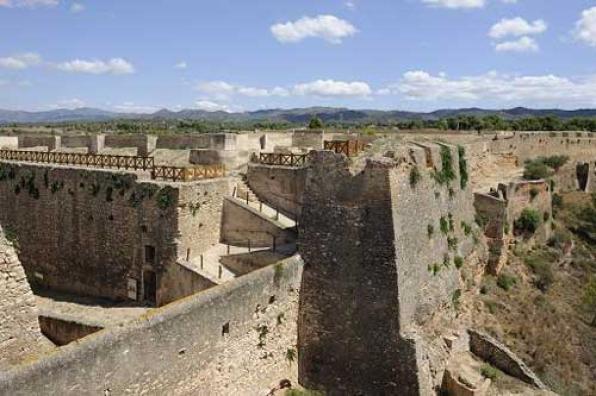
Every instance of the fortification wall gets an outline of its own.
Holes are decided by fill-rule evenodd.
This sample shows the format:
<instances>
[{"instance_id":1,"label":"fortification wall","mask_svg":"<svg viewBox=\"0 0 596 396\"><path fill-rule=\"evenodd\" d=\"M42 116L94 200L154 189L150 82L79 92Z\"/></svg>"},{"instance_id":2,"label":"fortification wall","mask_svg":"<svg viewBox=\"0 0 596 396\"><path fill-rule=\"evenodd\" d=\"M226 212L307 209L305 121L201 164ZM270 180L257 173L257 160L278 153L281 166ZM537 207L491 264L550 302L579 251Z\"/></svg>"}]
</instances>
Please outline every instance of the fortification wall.
<instances>
[{"instance_id":1,"label":"fortification wall","mask_svg":"<svg viewBox=\"0 0 596 396\"><path fill-rule=\"evenodd\" d=\"M255 247L266 247L279 246L295 242L296 236L294 230L285 228L280 224L260 213L255 209L240 202L232 198L229 198L224 201L221 238L221 242L234 246Z\"/></svg>"},{"instance_id":2,"label":"fortification wall","mask_svg":"<svg viewBox=\"0 0 596 396\"><path fill-rule=\"evenodd\" d=\"M225 133L206 133L204 134L165 135L159 137L157 141L157 148L168 149L201 149L224 150L235 150L237 147L236 140L240 135Z\"/></svg>"},{"instance_id":3,"label":"fortification wall","mask_svg":"<svg viewBox=\"0 0 596 396\"><path fill-rule=\"evenodd\" d=\"M16 364L38 350L43 337L37 320L37 311L34 298L19 260L12 244L6 240L3 230L0 227L0 372L12 364Z\"/></svg>"},{"instance_id":4,"label":"fortification wall","mask_svg":"<svg viewBox=\"0 0 596 396\"><path fill-rule=\"evenodd\" d=\"M401 156L409 165L396 168L390 173L393 225L395 231L396 263L398 274L398 282L400 313L400 320L402 331L412 324L422 324L441 304L451 300L453 294L459 287L459 270L454 263L470 255L474 247L472 232L474 227L473 193L469 185L467 166L464 177L460 169L460 158L457 147L427 143L420 147L410 146ZM439 184L432 175L442 172L447 165L453 173L453 180ZM412 183L411 172L417 172L420 176L416 183ZM467 155L463 155L464 165Z\"/></svg>"},{"instance_id":5,"label":"fortification wall","mask_svg":"<svg viewBox=\"0 0 596 396\"><path fill-rule=\"evenodd\" d=\"M497 134L495 139L491 140L491 151L495 153L513 152L519 157L521 165L526 160L541 156L546 156L562 154L568 155L573 161L578 160L593 160L596 152L596 138L592 137L592 134L584 132L518 132L505 135L501 134Z\"/></svg>"},{"instance_id":6,"label":"fortification wall","mask_svg":"<svg viewBox=\"0 0 596 396\"><path fill-rule=\"evenodd\" d=\"M48 151L52 151L57 150L61 148L61 136L35 136L19 135L18 138L18 148L41 147L47 147Z\"/></svg>"},{"instance_id":7,"label":"fortification wall","mask_svg":"<svg viewBox=\"0 0 596 396\"><path fill-rule=\"evenodd\" d=\"M17 149L18 147L18 137L16 136L0 136L0 149Z\"/></svg>"},{"instance_id":8,"label":"fortification wall","mask_svg":"<svg viewBox=\"0 0 596 396\"><path fill-rule=\"evenodd\" d=\"M223 196L229 192L229 181L225 179L191 183L158 183L138 180L138 174L88 169L5 162L0 164L0 224L10 227L21 242L21 258L29 279L39 286L76 293L119 300L144 299L143 271L149 269L157 274L156 303L160 304L160 292L172 296L173 290L159 290L160 275L167 276L167 268L176 264L177 258L186 256L188 248L194 256L219 241L219 233Z\"/></svg>"},{"instance_id":9,"label":"fortification wall","mask_svg":"<svg viewBox=\"0 0 596 396\"><path fill-rule=\"evenodd\" d=\"M112 148L129 148L133 147L137 148L137 156L147 156L153 152L157 147L158 138L155 136L142 134L120 135L115 135L106 135L104 141L105 146Z\"/></svg>"},{"instance_id":10,"label":"fortification wall","mask_svg":"<svg viewBox=\"0 0 596 396\"><path fill-rule=\"evenodd\" d=\"M464 152L460 161L459 150L455 147L426 144L422 146L402 146L394 150L392 158L369 160L363 170L353 174L345 157L325 151L312 153L306 181L305 196L300 225L300 252L305 262L300 301L299 341L300 353L300 381L308 387L329 391L335 394L431 394L430 374L424 344L410 331L430 318L432 313L449 302L460 285L459 267L474 248L473 200L467 177L468 171Z\"/></svg>"},{"instance_id":11,"label":"fortification wall","mask_svg":"<svg viewBox=\"0 0 596 396\"><path fill-rule=\"evenodd\" d=\"M292 146L294 147L316 149L320 150L323 149L324 131L320 130L295 130L292 135Z\"/></svg>"},{"instance_id":12,"label":"fortification wall","mask_svg":"<svg viewBox=\"0 0 596 396\"><path fill-rule=\"evenodd\" d=\"M0 394L20 395L143 394L255 395L265 395L285 377L296 383L296 363L287 357L294 356L287 350L295 350L298 303L297 291L300 286L302 263L297 256L278 263L154 311L143 317L118 328L100 331L72 345L65 346L58 352L34 362L19 370L0 373Z\"/></svg>"},{"instance_id":13,"label":"fortification wall","mask_svg":"<svg viewBox=\"0 0 596 396\"><path fill-rule=\"evenodd\" d=\"M247 173L248 184L253 192L257 195L260 200L274 208L278 209L284 214L292 218L298 218L301 213L305 195L305 187L307 172L307 168L299 168L283 166L273 166L254 163L249 163Z\"/></svg>"}]
</instances>

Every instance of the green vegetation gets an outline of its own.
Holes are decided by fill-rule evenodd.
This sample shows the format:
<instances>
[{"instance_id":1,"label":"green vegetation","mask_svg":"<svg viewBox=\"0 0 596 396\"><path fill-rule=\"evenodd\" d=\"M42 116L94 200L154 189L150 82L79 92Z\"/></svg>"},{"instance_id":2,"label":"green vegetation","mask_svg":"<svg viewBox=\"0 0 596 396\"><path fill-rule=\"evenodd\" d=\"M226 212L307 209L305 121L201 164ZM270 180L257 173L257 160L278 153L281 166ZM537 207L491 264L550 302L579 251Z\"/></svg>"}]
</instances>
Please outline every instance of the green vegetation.
<instances>
[{"instance_id":1,"label":"green vegetation","mask_svg":"<svg viewBox=\"0 0 596 396\"><path fill-rule=\"evenodd\" d=\"M447 235L449 231L449 224L446 218L445 217L441 217L440 220L440 228L441 232L445 235Z\"/></svg>"},{"instance_id":2,"label":"green vegetation","mask_svg":"<svg viewBox=\"0 0 596 396\"><path fill-rule=\"evenodd\" d=\"M539 157L532 160L526 161L523 178L527 180L532 180L547 179L552 176L553 173L557 171L569 160L569 156L559 155L553 155L555 156L543 157Z\"/></svg>"},{"instance_id":3,"label":"green vegetation","mask_svg":"<svg viewBox=\"0 0 596 396\"><path fill-rule=\"evenodd\" d=\"M460 225L464 232L465 236L469 236L472 232L472 227L464 221L462 221Z\"/></svg>"},{"instance_id":4,"label":"green vegetation","mask_svg":"<svg viewBox=\"0 0 596 396\"><path fill-rule=\"evenodd\" d=\"M411 187L414 188L418 183L421 179L421 175L419 170L417 166L414 166L410 171L409 178L409 182Z\"/></svg>"},{"instance_id":5,"label":"green vegetation","mask_svg":"<svg viewBox=\"0 0 596 396\"><path fill-rule=\"evenodd\" d=\"M174 198L168 188L164 188L159 191L159 192L156 199L157 201L157 205L160 209L164 210L171 206L174 202Z\"/></svg>"},{"instance_id":6,"label":"green vegetation","mask_svg":"<svg viewBox=\"0 0 596 396\"><path fill-rule=\"evenodd\" d=\"M460 304L460 300L462 293L461 289L458 289L453 292L451 299L455 309L458 309Z\"/></svg>"},{"instance_id":7,"label":"green vegetation","mask_svg":"<svg viewBox=\"0 0 596 396\"><path fill-rule=\"evenodd\" d=\"M461 269L464 263L464 259L460 256L455 256L454 261L454 263L457 269Z\"/></svg>"},{"instance_id":8,"label":"green vegetation","mask_svg":"<svg viewBox=\"0 0 596 396\"><path fill-rule=\"evenodd\" d=\"M497 285L502 289L506 291L508 291L517 283L517 279L518 278L513 275L502 272L497 278Z\"/></svg>"},{"instance_id":9,"label":"green vegetation","mask_svg":"<svg viewBox=\"0 0 596 396\"><path fill-rule=\"evenodd\" d=\"M500 375L500 374L499 370L492 366L488 364L484 364L481 368L481 372L482 376L491 380L491 381L495 381Z\"/></svg>"},{"instance_id":10,"label":"green vegetation","mask_svg":"<svg viewBox=\"0 0 596 396\"><path fill-rule=\"evenodd\" d=\"M311 118L308 127L310 129L321 129L323 128L323 124L322 120L318 117L317 118L316 116Z\"/></svg>"},{"instance_id":11,"label":"green vegetation","mask_svg":"<svg viewBox=\"0 0 596 396\"><path fill-rule=\"evenodd\" d=\"M443 185L447 185L456 178L455 171L453 167L453 160L451 151L448 146L441 146L440 154L442 167L441 171L433 171L433 177L438 184Z\"/></svg>"},{"instance_id":12,"label":"green vegetation","mask_svg":"<svg viewBox=\"0 0 596 396\"><path fill-rule=\"evenodd\" d=\"M296 349L292 348L288 348L285 355L286 359L290 364L294 362L295 361L297 356L297 352Z\"/></svg>"},{"instance_id":13,"label":"green vegetation","mask_svg":"<svg viewBox=\"0 0 596 396\"><path fill-rule=\"evenodd\" d=\"M460 181L460 186L462 190L466 188L469 180L469 176L468 171L465 149L462 145L458 146L459 161Z\"/></svg>"},{"instance_id":14,"label":"green vegetation","mask_svg":"<svg viewBox=\"0 0 596 396\"><path fill-rule=\"evenodd\" d=\"M529 189L530 199L532 201L538 196L539 192L539 190L537 188L533 187Z\"/></svg>"},{"instance_id":15,"label":"green vegetation","mask_svg":"<svg viewBox=\"0 0 596 396\"><path fill-rule=\"evenodd\" d=\"M525 264L531 269L535 276L535 280L534 283L537 288L543 292L547 291L554 281L555 276L552 267L554 262L558 259L557 255L545 249L539 249L525 256L524 259Z\"/></svg>"},{"instance_id":16,"label":"green vegetation","mask_svg":"<svg viewBox=\"0 0 596 396\"><path fill-rule=\"evenodd\" d=\"M541 217L540 213L536 210L531 208L525 208L522 212L520 216L514 223L514 228L517 233L524 234L534 234L538 228L541 222Z\"/></svg>"},{"instance_id":17,"label":"green vegetation","mask_svg":"<svg viewBox=\"0 0 596 396\"><path fill-rule=\"evenodd\" d=\"M590 312L594 315L591 324L592 327L596 327L596 275L592 275L588 283L585 288L583 298L583 302L589 312Z\"/></svg>"}]
</instances>

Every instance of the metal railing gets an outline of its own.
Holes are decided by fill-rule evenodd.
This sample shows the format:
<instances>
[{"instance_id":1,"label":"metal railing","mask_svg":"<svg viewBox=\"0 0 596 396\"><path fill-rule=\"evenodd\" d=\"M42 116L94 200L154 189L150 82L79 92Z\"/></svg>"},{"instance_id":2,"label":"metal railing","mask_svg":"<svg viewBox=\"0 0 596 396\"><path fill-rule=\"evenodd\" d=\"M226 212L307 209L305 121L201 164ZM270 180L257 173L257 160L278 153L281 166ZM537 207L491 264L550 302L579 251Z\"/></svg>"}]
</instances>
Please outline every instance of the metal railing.
<instances>
[{"instance_id":1,"label":"metal railing","mask_svg":"<svg viewBox=\"0 0 596 396\"><path fill-rule=\"evenodd\" d=\"M7 150L0 150L0 160L21 161L26 162L84 166L111 169L118 169L151 171L151 175L152 179L159 179L175 181L191 181L221 177L225 176L225 165L206 165L191 167L182 167L156 166L153 157L127 156L74 153L50 152Z\"/></svg>"}]
</instances>

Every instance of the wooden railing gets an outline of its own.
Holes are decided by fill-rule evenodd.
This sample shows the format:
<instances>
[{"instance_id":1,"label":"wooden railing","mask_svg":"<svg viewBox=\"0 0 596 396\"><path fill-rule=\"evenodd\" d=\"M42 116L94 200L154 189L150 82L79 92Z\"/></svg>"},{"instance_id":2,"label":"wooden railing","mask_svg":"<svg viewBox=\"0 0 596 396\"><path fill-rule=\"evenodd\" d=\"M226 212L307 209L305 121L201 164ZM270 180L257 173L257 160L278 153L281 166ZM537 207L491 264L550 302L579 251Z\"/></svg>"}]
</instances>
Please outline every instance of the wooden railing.
<instances>
[{"instance_id":1,"label":"wooden railing","mask_svg":"<svg viewBox=\"0 0 596 396\"><path fill-rule=\"evenodd\" d=\"M349 157L355 156L359 154L364 148L364 143L358 140L333 140L329 141L324 141L324 149L333 151L337 153L342 153Z\"/></svg>"},{"instance_id":2,"label":"wooden railing","mask_svg":"<svg viewBox=\"0 0 596 396\"><path fill-rule=\"evenodd\" d=\"M147 170L154 167L154 158L150 157L103 155L76 153L50 152L28 151L6 150L0 150L0 159L29 162L75 165L108 168L142 170Z\"/></svg>"},{"instance_id":3,"label":"wooden railing","mask_svg":"<svg viewBox=\"0 0 596 396\"><path fill-rule=\"evenodd\" d=\"M182 167L156 166L153 157L103 155L76 153L46 152L32 151L0 150L0 160L5 160L52 164L73 165L95 167L100 168L151 171L151 175L152 179L159 179L175 181L193 181L197 180L221 177L225 176L225 165L206 165L191 167Z\"/></svg>"},{"instance_id":4,"label":"wooden railing","mask_svg":"<svg viewBox=\"0 0 596 396\"><path fill-rule=\"evenodd\" d=\"M216 178L225 176L225 165L201 165L203 166L191 167L181 167L157 166L152 169L151 174L152 179L160 179L176 181L194 181L198 180Z\"/></svg>"},{"instance_id":5,"label":"wooden railing","mask_svg":"<svg viewBox=\"0 0 596 396\"><path fill-rule=\"evenodd\" d=\"M297 167L306 165L308 160L308 154L295 154L273 153L260 153L259 158L259 163L266 165L281 165Z\"/></svg>"}]
</instances>

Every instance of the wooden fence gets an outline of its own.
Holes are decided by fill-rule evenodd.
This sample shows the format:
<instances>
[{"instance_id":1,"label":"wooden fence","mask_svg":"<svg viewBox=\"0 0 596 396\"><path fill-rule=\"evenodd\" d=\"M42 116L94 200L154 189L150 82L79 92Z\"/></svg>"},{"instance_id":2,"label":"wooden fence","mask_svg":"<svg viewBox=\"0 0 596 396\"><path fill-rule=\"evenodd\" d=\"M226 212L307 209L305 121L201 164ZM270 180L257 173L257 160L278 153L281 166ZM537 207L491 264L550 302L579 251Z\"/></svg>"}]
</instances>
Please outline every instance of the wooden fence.
<instances>
[{"instance_id":1,"label":"wooden fence","mask_svg":"<svg viewBox=\"0 0 596 396\"><path fill-rule=\"evenodd\" d=\"M191 167L182 167L156 166L153 157L103 155L76 153L48 152L8 150L0 150L0 160L6 160L40 163L84 166L101 168L151 171L151 175L152 179L159 179L175 181L193 181L197 180L221 177L225 176L225 165L207 165Z\"/></svg>"},{"instance_id":2,"label":"wooden fence","mask_svg":"<svg viewBox=\"0 0 596 396\"><path fill-rule=\"evenodd\" d=\"M267 165L282 165L295 167L304 166L307 164L308 158L308 154L295 154L273 153L260 153L259 158L259 163Z\"/></svg>"},{"instance_id":3,"label":"wooden fence","mask_svg":"<svg viewBox=\"0 0 596 396\"><path fill-rule=\"evenodd\" d=\"M342 153L349 157L357 156L364 148L364 143L358 140L332 140L330 141L324 141L324 149L333 151L336 153Z\"/></svg>"}]
</instances>

